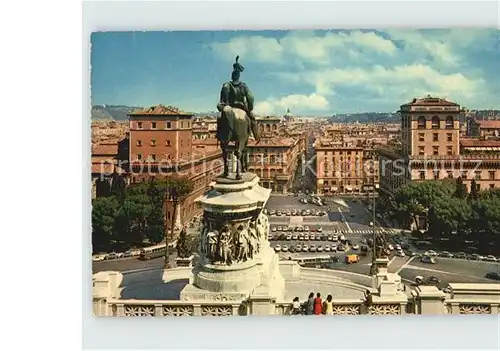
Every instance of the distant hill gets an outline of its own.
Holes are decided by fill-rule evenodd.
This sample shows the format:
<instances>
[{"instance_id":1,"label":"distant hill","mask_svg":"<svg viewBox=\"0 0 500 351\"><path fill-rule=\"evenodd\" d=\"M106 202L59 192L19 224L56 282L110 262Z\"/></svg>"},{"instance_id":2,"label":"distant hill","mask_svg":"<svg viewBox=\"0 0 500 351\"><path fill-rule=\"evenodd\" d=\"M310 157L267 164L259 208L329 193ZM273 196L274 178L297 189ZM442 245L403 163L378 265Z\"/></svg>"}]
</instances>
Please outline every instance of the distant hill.
<instances>
[{"instance_id":1,"label":"distant hill","mask_svg":"<svg viewBox=\"0 0 500 351\"><path fill-rule=\"evenodd\" d=\"M128 114L137 109L140 109L141 107L134 106L114 105L94 105L91 110L91 118L94 120L118 120L116 121L124 120L128 120Z\"/></svg>"},{"instance_id":2,"label":"distant hill","mask_svg":"<svg viewBox=\"0 0 500 351\"><path fill-rule=\"evenodd\" d=\"M328 119L330 123L348 123L357 121L361 123L369 123L378 122L395 123L400 121L399 115L395 113L385 113L367 112L365 113L339 114L333 115Z\"/></svg>"}]
</instances>

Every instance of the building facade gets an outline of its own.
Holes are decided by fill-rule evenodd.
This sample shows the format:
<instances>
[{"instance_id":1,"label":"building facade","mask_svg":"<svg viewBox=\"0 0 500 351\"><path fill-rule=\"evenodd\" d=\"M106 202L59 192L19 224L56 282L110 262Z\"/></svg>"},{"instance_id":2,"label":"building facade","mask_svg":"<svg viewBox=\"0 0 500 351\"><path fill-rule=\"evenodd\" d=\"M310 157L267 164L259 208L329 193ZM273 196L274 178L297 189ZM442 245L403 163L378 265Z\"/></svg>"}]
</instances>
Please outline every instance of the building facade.
<instances>
[{"instance_id":1,"label":"building facade","mask_svg":"<svg viewBox=\"0 0 500 351\"><path fill-rule=\"evenodd\" d=\"M380 161L379 165L380 173L380 189L385 192L391 193L401 186L413 181L435 180L462 177L469 189L472 178L483 187L497 187L498 171L500 164L500 155L497 142L491 141L486 145L486 140L475 140L461 139L460 132L460 117L462 113L460 105L443 99L426 96L401 106L401 143L399 147L381 147L377 149Z\"/></svg>"},{"instance_id":2,"label":"building facade","mask_svg":"<svg viewBox=\"0 0 500 351\"><path fill-rule=\"evenodd\" d=\"M275 193L286 194L292 191L294 180L296 176L298 167L300 166L304 149L304 144L301 138L297 138L275 137L276 138L264 138L258 143L252 140L248 145L249 157L249 170L259 176L261 186L270 189Z\"/></svg>"},{"instance_id":3,"label":"building facade","mask_svg":"<svg viewBox=\"0 0 500 351\"><path fill-rule=\"evenodd\" d=\"M316 161L316 189L318 194L328 195L358 193L365 193L373 191L373 185L377 186L379 181L377 156L372 146L365 145L351 141L336 141L329 139L318 138L315 143Z\"/></svg>"},{"instance_id":4,"label":"building facade","mask_svg":"<svg viewBox=\"0 0 500 351\"><path fill-rule=\"evenodd\" d=\"M176 226L180 226L188 221L194 215L200 212L195 200L204 193L215 179L223 170L222 155L221 151L193 143L193 115L182 111L175 107L158 105L146 109L135 111L129 115L130 121L130 170L128 174L130 184L155 179L164 179L175 176L185 177L191 179L194 185L193 191L179 206L175 220ZM171 203L167 203L166 216L170 223L173 208Z\"/></svg>"}]
</instances>

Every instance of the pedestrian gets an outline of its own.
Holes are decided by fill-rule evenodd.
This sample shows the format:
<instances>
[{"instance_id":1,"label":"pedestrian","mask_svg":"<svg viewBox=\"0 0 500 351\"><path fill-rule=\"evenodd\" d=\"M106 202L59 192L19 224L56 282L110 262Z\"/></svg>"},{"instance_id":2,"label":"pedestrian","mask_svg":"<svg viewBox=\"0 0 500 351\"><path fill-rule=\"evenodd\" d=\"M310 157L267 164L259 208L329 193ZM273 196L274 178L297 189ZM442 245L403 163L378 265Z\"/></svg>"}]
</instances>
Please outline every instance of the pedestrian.
<instances>
[{"instance_id":1,"label":"pedestrian","mask_svg":"<svg viewBox=\"0 0 500 351\"><path fill-rule=\"evenodd\" d=\"M367 289L364 294L364 303L366 308L369 309L371 305L372 307L373 301L373 297L371 291Z\"/></svg>"},{"instance_id":2,"label":"pedestrian","mask_svg":"<svg viewBox=\"0 0 500 351\"><path fill-rule=\"evenodd\" d=\"M327 297L327 298L324 303L324 314L327 315L333 315L333 299L331 294L330 293Z\"/></svg>"},{"instance_id":3,"label":"pedestrian","mask_svg":"<svg viewBox=\"0 0 500 351\"><path fill-rule=\"evenodd\" d=\"M309 295L308 299L306 303L305 310L306 315L312 315L314 311L314 294L312 291Z\"/></svg>"},{"instance_id":4,"label":"pedestrian","mask_svg":"<svg viewBox=\"0 0 500 351\"><path fill-rule=\"evenodd\" d=\"M314 300L314 313L315 315L319 315L322 314L322 309L323 305L322 303L321 294L317 292L316 297Z\"/></svg>"},{"instance_id":5,"label":"pedestrian","mask_svg":"<svg viewBox=\"0 0 500 351\"><path fill-rule=\"evenodd\" d=\"M293 300L292 305L292 315L300 315L301 313L301 307L299 299L299 297L295 297Z\"/></svg>"}]
</instances>

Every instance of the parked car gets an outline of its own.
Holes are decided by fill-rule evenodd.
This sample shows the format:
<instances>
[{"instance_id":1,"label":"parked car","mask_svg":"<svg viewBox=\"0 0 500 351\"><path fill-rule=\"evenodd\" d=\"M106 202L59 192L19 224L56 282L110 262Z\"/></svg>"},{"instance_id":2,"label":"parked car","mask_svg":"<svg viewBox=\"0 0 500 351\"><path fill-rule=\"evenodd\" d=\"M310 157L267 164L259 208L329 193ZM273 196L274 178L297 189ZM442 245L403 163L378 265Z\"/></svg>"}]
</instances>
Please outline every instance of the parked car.
<instances>
[{"instance_id":1,"label":"parked car","mask_svg":"<svg viewBox=\"0 0 500 351\"><path fill-rule=\"evenodd\" d=\"M292 234L287 234L286 239L288 241L292 240Z\"/></svg>"},{"instance_id":2,"label":"parked car","mask_svg":"<svg viewBox=\"0 0 500 351\"><path fill-rule=\"evenodd\" d=\"M309 237L310 240L315 240L316 238L317 237L313 234L310 234Z\"/></svg>"},{"instance_id":3,"label":"parked car","mask_svg":"<svg viewBox=\"0 0 500 351\"><path fill-rule=\"evenodd\" d=\"M497 261L495 256L491 255L488 255L484 257L484 261L492 262L496 262Z\"/></svg>"},{"instance_id":4,"label":"parked car","mask_svg":"<svg viewBox=\"0 0 500 351\"><path fill-rule=\"evenodd\" d=\"M293 234L292 236L292 240L298 240L298 234Z\"/></svg>"},{"instance_id":5,"label":"parked car","mask_svg":"<svg viewBox=\"0 0 500 351\"><path fill-rule=\"evenodd\" d=\"M353 250L359 250L360 248L361 247L357 244L354 244L352 247Z\"/></svg>"},{"instance_id":6,"label":"parked car","mask_svg":"<svg viewBox=\"0 0 500 351\"><path fill-rule=\"evenodd\" d=\"M288 252L288 246L287 245L283 245L282 249L280 250L283 252Z\"/></svg>"},{"instance_id":7,"label":"parked car","mask_svg":"<svg viewBox=\"0 0 500 351\"><path fill-rule=\"evenodd\" d=\"M274 226L270 228L272 229L271 230L272 232L276 232L277 228Z\"/></svg>"},{"instance_id":8,"label":"parked car","mask_svg":"<svg viewBox=\"0 0 500 351\"><path fill-rule=\"evenodd\" d=\"M281 247L278 243L274 248L274 249L276 252L280 252L281 251Z\"/></svg>"},{"instance_id":9,"label":"parked car","mask_svg":"<svg viewBox=\"0 0 500 351\"><path fill-rule=\"evenodd\" d=\"M454 258L465 259L467 258L467 254L464 252L460 252L454 255L456 257Z\"/></svg>"},{"instance_id":10,"label":"parked car","mask_svg":"<svg viewBox=\"0 0 500 351\"><path fill-rule=\"evenodd\" d=\"M451 258L453 257L453 253L452 255L451 253L447 251L444 251L439 254L440 257Z\"/></svg>"},{"instance_id":11,"label":"parked car","mask_svg":"<svg viewBox=\"0 0 500 351\"><path fill-rule=\"evenodd\" d=\"M304 252L308 252L309 250L309 249L308 245L303 245L302 248L303 253Z\"/></svg>"},{"instance_id":12,"label":"parked car","mask_svg":"<svg viewBox=\"0 0 500 351\"><path fill-rule=\"evenodd\" d=\"M325 245L324 247L324 251L326 252L330 252L330 246L329 245Z\"/></svg>"},{"instance_id":13,"label":"parked car","mask_svg":"<svg viewBox=\"0 0 500 351\"><path fill-rule=\"evenodd\" d=\"M403 250L398 250L400 251L397 251L396 255L399 257L405 257L406 255Z\"/></svg>"}]
</instances>

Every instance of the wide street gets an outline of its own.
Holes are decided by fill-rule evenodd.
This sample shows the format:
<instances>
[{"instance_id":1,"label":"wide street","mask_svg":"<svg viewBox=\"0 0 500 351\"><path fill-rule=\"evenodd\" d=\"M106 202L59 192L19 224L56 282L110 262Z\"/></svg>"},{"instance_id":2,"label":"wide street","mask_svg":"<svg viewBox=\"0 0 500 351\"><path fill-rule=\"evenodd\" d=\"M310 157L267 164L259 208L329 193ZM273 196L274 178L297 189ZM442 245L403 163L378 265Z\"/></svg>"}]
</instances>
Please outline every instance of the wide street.
<instances>
[{"instance_id":1,"label":"wide street","mask_svg":"<svg viewBox=\"0 0 500 351\"><path fill-rule=\"evenodd\" d=\"M322 227L324 234L334 230L342 232L353 245L358 243L364 238L371 238L373 229L368 225L372 220L371 214L360 200L336 198L326 198L327 206L321 206L299 203L299 197L276 195L272 195L266 207L268 209L311 209L328 211L328 216L269 216L271 227L294 225L300 224L315 228ZM449 283L480 282L495 282L484 277L489 272L500 272L500 263L492 263L481 261L474 261L463 259L452 259L438 257L436 264L421 263L420 258L400 257L392 257L389 266L389 271L400 275L405 282L413 282L416 276L422 276L426 278L432 276L439 278L444 286ZM143 279L148 273L160 269L163 265L163 257L143 262L137 258L125 258L92 263L93 272L109 270L122 272L131 279L134 277ZM358 253L359 251L350 249L345 252L323 252L319 253L305 252L298 253L292 252L279 252L281 259L286 260L290 257L332 255L339 257L339 262L333 265L331 268L363 274L368 274L371 261L371 255L361 257L359 263L348 265L344 263L345 256L350 253ZM320 240L297 241L273 240L269 243L273 247L286 245L295 247L299 244L322 246L336 244L330 241ZM391 234L398 234L399 230L385 227L381 228L376 221L376 230L382 230L391 237ZM175 267L175 252L170 255L170 263ZM276 235L279 231L271 232Z\"/></svg>"}]
</instances>

